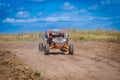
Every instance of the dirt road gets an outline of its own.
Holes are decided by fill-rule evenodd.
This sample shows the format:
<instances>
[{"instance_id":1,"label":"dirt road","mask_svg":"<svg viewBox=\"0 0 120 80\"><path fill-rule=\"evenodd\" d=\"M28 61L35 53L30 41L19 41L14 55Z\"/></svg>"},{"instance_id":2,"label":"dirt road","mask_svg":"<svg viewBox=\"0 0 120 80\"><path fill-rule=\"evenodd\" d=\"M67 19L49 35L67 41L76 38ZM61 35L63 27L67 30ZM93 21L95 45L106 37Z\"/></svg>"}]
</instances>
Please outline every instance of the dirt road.
<instances>
[{"instance_id":1,"label":"dirt road","mask_svg":"<svg viewBox=\"0 0 120 80\"><path fill-rule=\"evenodd\" d=\"M45 80L120 80L120 43L103 42L99 42L95 41L96 42L90 41L80 41L78 42L73 42L75 47L75 51L74 55L69 55L65 54L65 55L57 52L55 55L54 53L47 56L42 54L44 53L43 52L39 52L38 49L38 42L0 42L0 49L9 49L13 51L16 55L33 69L36 70L40 71L42 76Z\"/></svg>"}]
</instances>

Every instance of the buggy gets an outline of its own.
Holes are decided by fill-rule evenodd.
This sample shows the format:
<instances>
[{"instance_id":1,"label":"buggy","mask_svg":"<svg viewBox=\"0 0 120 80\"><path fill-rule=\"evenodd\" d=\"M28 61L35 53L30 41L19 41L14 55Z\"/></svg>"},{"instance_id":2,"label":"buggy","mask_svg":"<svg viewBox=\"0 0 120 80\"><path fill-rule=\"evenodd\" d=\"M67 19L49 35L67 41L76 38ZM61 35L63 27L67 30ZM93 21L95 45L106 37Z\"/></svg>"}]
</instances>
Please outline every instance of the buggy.
<instances>
[{"instance_id":1,"label":"buggy","mask_svg":"<svg viewBox=\"0 0 120 80\"><path fill-rule=\"evenodd\" d=\"M74 48L73 44L69 44L69 36L65 30L55 29L51 29L53 30L47 30L44 35L43 38L42 42L40 43L39 44L39 51L44 51L44 54L47 55L51 52L49 51L53 49L58 49L63 52L68 52L69 55L73 55L74 49Z\"/></svg>"}]
</instances>

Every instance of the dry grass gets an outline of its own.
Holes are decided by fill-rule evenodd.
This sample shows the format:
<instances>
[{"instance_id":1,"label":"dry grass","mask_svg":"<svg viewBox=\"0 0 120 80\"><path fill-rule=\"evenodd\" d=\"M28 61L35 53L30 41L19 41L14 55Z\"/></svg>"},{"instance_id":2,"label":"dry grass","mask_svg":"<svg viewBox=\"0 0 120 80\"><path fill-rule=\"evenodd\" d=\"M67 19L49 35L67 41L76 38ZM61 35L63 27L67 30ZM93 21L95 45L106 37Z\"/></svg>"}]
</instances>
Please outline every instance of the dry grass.
<instances>
[{"instance_id":1,"label":"dry grass","mask_svg":"<svg viewBox=\"0 0 120 80\"><path fill-rule=\"evenodd\" d=\"M74 30L68 30L69 36L70 34L70 39L75 40L92 40L105 41L120 41L120 32L114 31L110 31L96 30L82 31L78 30L80 31Z\"/></svg>"},{"instance_id":2,"label":"dry grass","mask_svg":"<svg viewBox=\"0 0 120 80\"><path fill-rule=\"evenodd\" d=\"M0 34L0 41L35 41L39 39L41 38L39 37L41 37L43 33L22 33L20 34Z\"/></svg>"},{"instance_id":3,"label":"dry grass","mask_svg":"<svg viewBox=\"0 0 120 80\"><path fill-rule=\"evenodd\" d=\"M112 30L107 31L99 30L87 30L89 31L85 30L79 30L79 31L72 29L74 30L67 30L70 36L70 39L73 40L90 40L94 41L92 40L105 41L118 41L119 43L120 39L120 32L119 32ZM42 37L43 33L22 33L20 34L0 34L0 41L37 41L38 40Z\"/></svg>"}]
</instances>

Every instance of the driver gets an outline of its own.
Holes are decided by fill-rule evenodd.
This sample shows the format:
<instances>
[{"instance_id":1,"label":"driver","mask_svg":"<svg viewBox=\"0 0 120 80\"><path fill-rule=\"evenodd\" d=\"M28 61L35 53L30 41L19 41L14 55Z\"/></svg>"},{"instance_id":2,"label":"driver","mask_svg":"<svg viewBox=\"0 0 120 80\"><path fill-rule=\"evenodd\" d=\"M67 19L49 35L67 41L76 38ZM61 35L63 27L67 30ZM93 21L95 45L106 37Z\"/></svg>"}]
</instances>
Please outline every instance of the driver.
<instances>
[{"instance_id":1,"label":"driver","mask_svg":"<svg viewBox=\"0 0 120 80\"><path fill-rule=\"evenodd\" d=\"M61 38L63 38L64 35L61 33L59 33L58 37Z\"/></svg>"},{"instance_id":2,"label":"driver","mask_svg":"<svg viewBox=\"0 0 120 80\"><path fill-rule=\"evenodd\" d=\"M49 33L49 37L48 41L50 45L51 45L53 37L52 32Z\"/></svg>"},{"instance_id":3,"label":"driver","mask_svg":"<svg viewBox=\"0 0 120 80\"><path fill-rule=\"evenodd\" d=\"M52 32L49 33L49 38L50 38L54 37L52 36Z\"/></svg>"}]
</instances>

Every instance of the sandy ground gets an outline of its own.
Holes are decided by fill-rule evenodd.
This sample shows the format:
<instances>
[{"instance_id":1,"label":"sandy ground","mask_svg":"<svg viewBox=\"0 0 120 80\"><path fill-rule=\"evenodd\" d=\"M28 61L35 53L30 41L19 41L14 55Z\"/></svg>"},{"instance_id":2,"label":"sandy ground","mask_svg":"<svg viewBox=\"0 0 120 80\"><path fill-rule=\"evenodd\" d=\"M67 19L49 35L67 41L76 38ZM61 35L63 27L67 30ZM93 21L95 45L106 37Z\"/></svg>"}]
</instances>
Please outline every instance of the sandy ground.
<instances>
[{"instance_id":1,"label":"sandy ground","mask_svg":"<svg viewBox=\"0 0 120 80\"><path fill-rule=\"evenodd\" d=\"M66 54L64 55L58 52L47 55L47 56L42 53L44 52L39 52L38 47L38 43L40 42L0 42L0 49L9 49L13 51L16 55L33 69L36 70L40 71L43 78L43 79L48 80L120 80L120 43L103 42L91 41L80 41L78 42L73 42L75 50L74 55L68 55Z\"/></svg>"},{"instance_id":2,"label":"sandy ground","mask_svg":"<svg viewBox=\"0 0 120 80\"><path fill-rule=\"evenodd\" d=\"M5 50L1 50L0 48L0 80L42 80L41 76L40 78L40 73L32 70L29 66L24 64L25 63L20 60L22 59L18 59L15 54L10 51Z\"/></svg>"}]
</instances>

